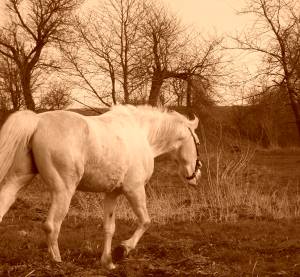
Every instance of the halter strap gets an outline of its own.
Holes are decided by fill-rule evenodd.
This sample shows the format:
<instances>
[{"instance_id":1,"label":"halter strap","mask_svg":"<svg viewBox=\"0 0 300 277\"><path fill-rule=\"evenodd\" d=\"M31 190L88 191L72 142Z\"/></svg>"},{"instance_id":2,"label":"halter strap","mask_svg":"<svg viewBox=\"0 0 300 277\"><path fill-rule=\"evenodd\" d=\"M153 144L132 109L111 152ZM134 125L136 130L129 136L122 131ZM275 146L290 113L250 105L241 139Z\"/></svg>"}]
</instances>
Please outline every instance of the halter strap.
<instances>
[{"instance_id":1,"label":"halter strap","mask_svg":"<svg viewBox=\"0 0 300 277\"><path fill-rule=\"evenodd\" d=\"M194 171L191 176L185 177L187 180L191 180L195 178L198 171L199 170L200 170L202 166L199 156L199 150L200 144L196 139L191 129L189 128L188 128L190 132L194 142L196 150L197 155L195 167Z\"/></svg>"}]
</instances>

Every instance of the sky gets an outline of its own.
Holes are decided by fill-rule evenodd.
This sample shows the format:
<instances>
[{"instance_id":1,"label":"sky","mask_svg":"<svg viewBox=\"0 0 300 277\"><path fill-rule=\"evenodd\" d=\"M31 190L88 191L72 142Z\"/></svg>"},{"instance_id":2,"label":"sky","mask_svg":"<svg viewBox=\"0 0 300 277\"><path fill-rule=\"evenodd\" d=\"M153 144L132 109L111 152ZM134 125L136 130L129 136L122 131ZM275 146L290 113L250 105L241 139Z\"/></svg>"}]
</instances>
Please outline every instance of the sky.
<instances>
[{"instance_id":1,"label":"sky","mask_svg":"<svg viewBox=\"0 0 300 277\"><path fill-rule=\"evenodd\" d=\"M163 0L164 3L169 7L181 18L184 23L193 25L200 31L206 30L215 31L219 34L230 33L234 32L237 30L241 31L250 19L246 16L237 15L237 11L241 10L245 4L244 0L174 0Z\"/></svg>"},{"instance_id":2,"label":"sky","mask_svg":"<svg viewBox=\"0 0 300 277\"><path fill-rule=\"evenodd\" d=\"M169 7L181 18L184 23L195 25L199 30L204 29L204 30L209 29L213 30L215 28L219 32L229 32L236 29L241 29L247 22L247 18L243 16L236 15L236 11L241 9L245 3L245 0L161 0ZM5 0L0 0L0 21L2 21L4 8ZM96 3L102 0L87 0L90 2L94 2Z\"/></svg>"}]
</instances>

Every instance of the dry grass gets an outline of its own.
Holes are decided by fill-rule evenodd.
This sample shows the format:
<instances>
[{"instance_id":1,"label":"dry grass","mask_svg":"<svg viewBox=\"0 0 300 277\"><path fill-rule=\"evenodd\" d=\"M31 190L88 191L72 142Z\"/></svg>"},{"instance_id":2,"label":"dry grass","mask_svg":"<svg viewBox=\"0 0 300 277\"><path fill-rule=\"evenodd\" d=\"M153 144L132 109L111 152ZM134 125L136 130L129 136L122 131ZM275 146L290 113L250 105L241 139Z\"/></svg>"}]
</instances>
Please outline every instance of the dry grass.
<instances>
[{"instance_id":1,"label":"dry grass","mask_svg":"<svg viewBox=\"0 0 300 277\"><path fill-rule=\"evenodd\" d=\"M239 154L230 154L221 152L205 153L206 161L202 180L197 189L186 186L180 181L171 162L167 158L159 161L153 178L147 188L147 200L149 213L153 221L159 223L186 221L192 222L205 220L223 222L229 222L236 221L242 218L271 219L291 219L300 217L300 198L299 183L287 179L284 184L276 177L276 173L264 168L257 167L250 162L254 154L253 149L246 148ZM69 214L86 217L103 217L102 204L103 195L95 194L77 193ZM117 211L117 218L132 222L135 218L125 198L120 196Z\"/></svg>"},{"instance_id":2,"label":"dry grass","mask_svg":"<svg viewBox=\"0 0 300 277\"><path fill-rule=\"evenodd\" d=\"M196 189L186 186L177 175L175 166L166 156L157 161L153 177L146 188L149 214L154 222L161 223L186 221L195 222L204 220L222 222L234 222L242 218L271 219L291 219L300 217L300 200L299 179L293 179L287 176L279 178L278 173L267 167L259 166L252 163L253 156L257 155L254 148L249 146L241 147L239 153L232 153L223 149L221 143L216 147L204 145L202 156L204 159L203 176ZM103 198L102 194L76 192L68 216L84 218L103 218L102 202ZM48 197L45 193L41 193L44 189L38 178L34 185L29 187L21 196L22 199L36 207L48 205L49 201ZM128 221L134 221L135 217L129 205L124 197L119 197L117 209L117 218Z\"/></svg>"},{"instance_id":3,"label":"dry grass","mask_svg":"<svg viewBox=\"0 0 300 277\"><path fill-rule=\"evenodd\" d=\"M167 191L159 190L152 188L149 197L149 209L158 221L177 220L182 220L197 221L201 220L220 221L235 221L243 217L252 218L281 219L292 219L300 216L300 204L299 181L295 183L288 179L283 185L278 183L282 181L276 177L276 173L268 170L251 165L250 162L254 153L252 149L246 148L238 155L229 155L220 151L212 153L206 152L206 165L203 179L196 190L191 188L186 187L182 189L175 188Z\"/></svg>"}]
</instances>

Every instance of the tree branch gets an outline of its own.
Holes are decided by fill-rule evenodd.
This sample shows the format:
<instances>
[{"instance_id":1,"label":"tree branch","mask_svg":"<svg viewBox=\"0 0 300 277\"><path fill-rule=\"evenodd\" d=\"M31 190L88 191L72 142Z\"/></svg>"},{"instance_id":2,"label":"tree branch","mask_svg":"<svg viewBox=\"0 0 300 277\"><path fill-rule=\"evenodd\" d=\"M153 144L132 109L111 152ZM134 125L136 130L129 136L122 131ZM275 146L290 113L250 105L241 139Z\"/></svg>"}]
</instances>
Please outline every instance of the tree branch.
<instances>
[{"instance_id":1,"label":"tree branch","mask_svg":"<svg viewBox=\"0 0 300 277\"><path fill-rule=\"evenodd\" d=\"M37 38L35 34L33 32L27 25L24 21L21 14L20 13L18 6L17 0L10 0L10 2L13 6L12 8L15 13L17 14L18 18L20 21L22 27L32 36L35 41L37 40Z\"/></svg>"}]
</instances>

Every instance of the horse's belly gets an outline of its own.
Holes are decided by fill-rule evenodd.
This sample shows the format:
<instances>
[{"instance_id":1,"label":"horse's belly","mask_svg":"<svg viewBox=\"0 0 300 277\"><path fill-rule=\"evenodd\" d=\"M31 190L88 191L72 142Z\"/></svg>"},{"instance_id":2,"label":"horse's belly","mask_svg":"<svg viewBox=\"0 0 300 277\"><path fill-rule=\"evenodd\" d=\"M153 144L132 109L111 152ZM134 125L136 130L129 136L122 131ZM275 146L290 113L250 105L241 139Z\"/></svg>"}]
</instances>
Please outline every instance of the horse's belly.
<instances>
[{"instance_id":1,"label":"horse's belly","mask_svg":"<svg viewBox=\"0 0 300 277\"><path fill-rule=\"evenodd\" d=\"M85 167L85 171L83 176L77 188L77 189L82 191L99 192L105 192L112 191L117 188L121 187L125 174L124 169L119 166L113 168L107 165L103 164L94 164L92 165L88 165Z\"/></svg>"},{"instance_id":2,"label":"horse's belly","mask_svg":"<svg viewBox=\"0 0 300 277\"><path fill-rule=\"evenodd\" d=\"M96 183L91 181L84 178L84 179L81 180L77 187L77 190L87 192L105 192L107 188L106 189L105 184L102 184L98 182Z\"/></svg>"}]
</instances>

